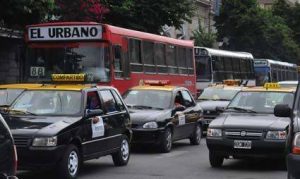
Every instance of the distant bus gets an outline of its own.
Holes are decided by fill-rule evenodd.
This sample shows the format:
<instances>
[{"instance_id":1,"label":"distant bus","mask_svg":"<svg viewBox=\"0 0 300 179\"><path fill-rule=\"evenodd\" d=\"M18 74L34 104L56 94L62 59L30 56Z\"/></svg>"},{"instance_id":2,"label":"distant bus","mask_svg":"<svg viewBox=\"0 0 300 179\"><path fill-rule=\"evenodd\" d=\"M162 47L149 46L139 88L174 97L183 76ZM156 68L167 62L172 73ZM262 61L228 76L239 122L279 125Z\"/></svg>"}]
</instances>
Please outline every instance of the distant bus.
<instances>
[{"instance_id":1,"label":"distant bus","mask_svg":"<svg viewBox=\"0 0 300 179\"><path fill-rule=\"evenodd\" d=\"M202 90L210 84L220 82L224 80L230 79L234 79L243 81L247 81L255 86L255 77L253 63L253 57L251 53L243 52L238 52L215 49L200 47L195 47L196 76L197 84L196 82L196 87L198 91Z\"/></svg>"},{"instance_id":2,"label":"distant bus","mask_svg":"<svg viewBox=\"0 0 300 179\"><path fill-rule=\"evenodd\" d=\"M254 59L254 64L256 79L257 85L262 85L266 82L290 81L293 81L298 80L298 69L296 64L294 64L286 62L278 61L267 59Z\"/></svg>"},{"instance_id":3,"label":"distant bus","mask_svg":"<svg viewBox=\"0 0 300 179\"><path fill-rule=\"evenodd\" d=\"M22 71L23 82L41 82L50 81L52 73L64 74L84 73L87 78L87 82L102 85L114 86L122 93L131 87L141 84L144 80L168 81L172 85L187 87L192 93L196 94L195 80L196 82L193 50L194 46L194 41L180 40L162 36L108 25L91 22L57 22L26 26L26 41L27 49L23 72Z\"/></svg>"}]
</instances>

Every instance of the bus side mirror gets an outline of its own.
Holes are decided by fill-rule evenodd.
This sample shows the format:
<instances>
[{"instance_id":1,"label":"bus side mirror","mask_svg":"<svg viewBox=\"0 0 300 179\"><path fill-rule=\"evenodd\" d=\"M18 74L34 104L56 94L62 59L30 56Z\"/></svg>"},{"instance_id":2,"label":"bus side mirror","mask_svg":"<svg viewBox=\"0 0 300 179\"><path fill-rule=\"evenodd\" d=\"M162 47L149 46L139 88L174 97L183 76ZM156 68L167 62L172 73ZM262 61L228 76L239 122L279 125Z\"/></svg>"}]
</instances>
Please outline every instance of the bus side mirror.
<instances>
[{"instance_id":1,"label":"bus side mirror","mask_svg":"<svg viewBox=\"0 0 300 179\"><path fill-rule=\"evenodd\" d=\"M290 117L291 115L291 111L292 111L290 107L286 104L277 104L274 109L274 115L278 117Z\"/></svg>"}]
</instances>

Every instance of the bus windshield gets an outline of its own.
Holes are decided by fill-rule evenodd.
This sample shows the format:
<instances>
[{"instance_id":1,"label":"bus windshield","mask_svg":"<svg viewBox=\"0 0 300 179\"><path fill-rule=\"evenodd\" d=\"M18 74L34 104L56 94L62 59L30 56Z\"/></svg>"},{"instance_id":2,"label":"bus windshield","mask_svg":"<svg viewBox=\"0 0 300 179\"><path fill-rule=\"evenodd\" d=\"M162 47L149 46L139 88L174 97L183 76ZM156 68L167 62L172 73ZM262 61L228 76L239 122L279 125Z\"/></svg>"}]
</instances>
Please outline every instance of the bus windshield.
<instances>
[{"instance_id":1,"label":"bus windshield","mask_svg":"<svg viewBox=\"0 0 300 179\"><path fill-rule=\"evenodd\" d=\"M207 56L197 56L195 57L196 63L196 67L197 81L211 81L212 77L211 68L211 61L209 57Z\"/></svg>"},{"instance_id":2,"label":"bus windshield","mask_svg":"<svg viewBox=\"0 0 300 179\"><path fill-rule=\"evenodd\" d=\"M51 81L51 74L73 74L84 73L87 77L86 82L107 82L110 80L110 76L109 49L107 44L103 43L98 43L91 45L87 43L74 46L66 46L44 47L29 47L27 50L27 63L25 64L24 81L28 82L45 81Z\"/></svg>"}]
</instances>

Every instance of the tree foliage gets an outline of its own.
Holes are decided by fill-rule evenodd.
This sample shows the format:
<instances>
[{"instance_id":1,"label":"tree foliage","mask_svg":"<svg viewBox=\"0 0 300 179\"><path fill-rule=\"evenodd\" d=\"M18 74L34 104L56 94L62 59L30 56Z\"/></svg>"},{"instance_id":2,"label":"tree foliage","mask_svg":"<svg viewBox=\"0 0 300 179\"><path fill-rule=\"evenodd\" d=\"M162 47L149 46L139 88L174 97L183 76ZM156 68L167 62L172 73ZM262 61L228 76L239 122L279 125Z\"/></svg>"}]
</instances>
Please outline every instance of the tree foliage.
<instances>
[{"instance_id":1,"label":"tree foliage","mask_svg":"<svg viewBox=\"0 0 300 179\"><path fill-rule=\"evenodd\" d=\"M46 20L47 20L48 16L55 8L55 4L54 0L1 0L0 5L0 18L1 24L2 26L6 26L12 28L18 28L23 29L25 25L42 22Z\"/></svg>"},{"instance_id":2,"label":"tree foliage","mask_svg":"<svg viewBox=\"0 0 300 179\"><path fill-rule=\"evenodd\" d=\"M215 42L216 44L216 34L212 32L206 32L204 28L202 28L199 24L199 28L196 30L192 32L193 37L192 37L194 40L195 46L207 47L212 48L214 44Z\"/></svg>"},{"instance_id":3,"label":"tree foliage","mask_svg":"<svg viewBox=\"0 0 300 179\"><path fill-rule=\"evenodd\" d=\"M221 40L225 38L228 39L228 44L222 47L229 50L246 51L250 52L257 58L269 58L273 59L293 62L297 62L297 60L300 56L300 50L298 45L297 45L292 37L292 31L286 24L284 19L278 16L274 15L271 11L262 9L258 7L256 0L249 0L245 1L235 0L227 0L223 2L221 10L220 16L216 17L216 27L218 31L218 39Z\"/></svg>"}]
</instances>

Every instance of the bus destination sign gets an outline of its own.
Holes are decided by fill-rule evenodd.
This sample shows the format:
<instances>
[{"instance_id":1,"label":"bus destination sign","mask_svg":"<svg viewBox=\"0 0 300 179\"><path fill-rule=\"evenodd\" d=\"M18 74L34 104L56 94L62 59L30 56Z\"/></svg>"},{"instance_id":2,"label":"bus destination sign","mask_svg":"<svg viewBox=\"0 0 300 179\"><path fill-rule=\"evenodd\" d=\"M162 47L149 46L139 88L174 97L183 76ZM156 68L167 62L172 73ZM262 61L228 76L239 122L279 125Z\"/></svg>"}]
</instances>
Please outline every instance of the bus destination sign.
<instances>
[{"instance_id":1,"label":"bus destination sign","mask_svg":"<svg viewBox=\"0 0 300 179\"><path fill-rule=\"evenodd\" d=\"M90 40L101 39L102 37L102 26L100 25L78 25L74 26L51 26L33 27L29 27L28 30L28 37L29 41L58 41L79 40Z\"/></svg>"}]
</instances>

